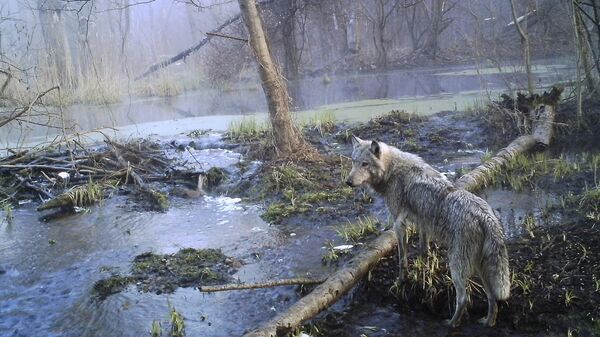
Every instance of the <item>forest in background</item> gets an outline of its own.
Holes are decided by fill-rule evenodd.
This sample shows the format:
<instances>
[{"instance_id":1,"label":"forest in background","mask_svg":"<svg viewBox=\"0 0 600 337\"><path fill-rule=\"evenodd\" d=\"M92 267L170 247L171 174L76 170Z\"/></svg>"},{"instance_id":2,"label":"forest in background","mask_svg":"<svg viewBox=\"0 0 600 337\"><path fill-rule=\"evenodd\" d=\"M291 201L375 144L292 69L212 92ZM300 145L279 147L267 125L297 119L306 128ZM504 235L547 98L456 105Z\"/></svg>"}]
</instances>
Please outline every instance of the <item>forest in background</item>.
<instances>
[{"instance_id":1,"label":"forest in background","mask_svg":"<svg viewBox=\"0 0 600 337\"><path fill-rule=\"evenodd\" d=\"M248 44L243 41L247 36L236 2L228 1L165 0L145 1L120 0L112 1L13 0L0 4L0 98L4 106L21 106L32 100L38 93L58 85L61 92L50 92L44 99L48 104L97 103L116 103L126 96L174 96L184 91L207 87L222 89L255 76L254 63ZM508 63L522 64L520 36L514 24L510 1L386 0L367 1L335 0L283 0L258 2L274 56L287 80L334 73L384 71L388 69L423 67L465 63L482 67L500 67ZM584 25L580 34L588 36L584 41L587 72L592 70L598 49L596 7L585 2L546 0L542 1L520 1L515 4L518 21L529 36L532 59L573 55L577 48L573 8ZM167 61L183 51L198 45L197 51L191 52L170 65L141 78L152 65ZM218 36L206 34L218 30Z\"/></svg>"}]
</instances>

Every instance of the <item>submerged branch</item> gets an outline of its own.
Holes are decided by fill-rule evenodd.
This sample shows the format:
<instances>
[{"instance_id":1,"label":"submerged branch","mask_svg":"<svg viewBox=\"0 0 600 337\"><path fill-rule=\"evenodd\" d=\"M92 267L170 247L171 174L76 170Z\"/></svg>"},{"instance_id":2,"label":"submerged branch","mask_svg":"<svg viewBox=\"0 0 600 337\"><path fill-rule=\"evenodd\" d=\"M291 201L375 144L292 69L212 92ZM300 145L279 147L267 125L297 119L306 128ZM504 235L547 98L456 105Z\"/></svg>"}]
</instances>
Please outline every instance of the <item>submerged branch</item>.
<instances>
[{"instance_id":1,"label":"submerged branch","mask_svg":"<svg viewBox=\"0 0 600 337\"><path fill-rule=\"evenodd\" d=\"M289 279L275 280L255 283L251 284L240 284L236 283L219 285L211 286L202 286L197 289L202 292L216 292L234 290L241 290L250 289L265 288L281 286L298 285L302 285L319 284L324 282L327 278L319 278L315 279L309 278L291 278Z\"/></svg>"}]
</instances>

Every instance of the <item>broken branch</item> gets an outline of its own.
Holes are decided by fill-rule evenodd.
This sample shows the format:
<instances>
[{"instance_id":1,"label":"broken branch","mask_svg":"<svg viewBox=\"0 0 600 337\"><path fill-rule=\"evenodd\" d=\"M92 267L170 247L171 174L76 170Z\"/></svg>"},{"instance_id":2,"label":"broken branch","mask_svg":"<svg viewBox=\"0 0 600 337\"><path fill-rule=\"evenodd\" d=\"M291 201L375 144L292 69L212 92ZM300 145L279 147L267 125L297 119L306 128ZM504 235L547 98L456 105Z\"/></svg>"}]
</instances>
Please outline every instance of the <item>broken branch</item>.
<instances>
[{"instance_id":1,"label":"broken branch","mask_svg":"<svg viewBox=\"0 0 600 337\"><path fill-rule=\"evenodd\" d=\"M281 286L298 285L302 285L319 284L324 282L327 278L319 278L315 279L309 278L291 278L289 279L275 280L250 284L245 284L237 283L227 284L212 286L202 286L197 289L202 292L216 292L234 290L241 290L250 289L265 288Z\"/></svg>"}]
</instances>

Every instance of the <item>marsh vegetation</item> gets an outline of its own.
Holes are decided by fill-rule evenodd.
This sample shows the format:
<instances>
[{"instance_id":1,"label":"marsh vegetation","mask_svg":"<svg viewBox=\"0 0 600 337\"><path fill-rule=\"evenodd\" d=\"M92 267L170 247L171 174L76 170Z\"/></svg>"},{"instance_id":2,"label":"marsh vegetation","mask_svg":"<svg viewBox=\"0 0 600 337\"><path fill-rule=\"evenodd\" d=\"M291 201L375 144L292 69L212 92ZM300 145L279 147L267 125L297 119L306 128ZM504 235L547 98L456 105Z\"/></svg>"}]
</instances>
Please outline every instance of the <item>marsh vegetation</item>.
<instances>
[{"instance_id":1,"label":"marsh vegetation","mask_svg":"<svg viewBox=\"0 0 600 337\"><path fill-rule=\"evenodd\" d=\"M64 336L237 336L279 317L295 316L294 322L274 330L279 335L301 336L470 335L552 335L587 336L600 334L600 236L599 59L600 5L596 0L542 1L352 1L348 0L214 1L9 1L0 4L0 284L0 300L3 304L0 335ZM454 182L488 200L504 223L510 258L512 297L501 305L497 329L484 330L469 316L460 330L452 331L441 323L451 310L454 296L444 247L433 244L429 251L420 250L417 233L410 232L407 277L400 283L387 209L379 196L367 188L353 189L344 184L351 169L351 135L378 140L419 155ZM482 315L486 308L481 279L469 282L471 315ZM197 287L226 284L259 286L233 293L199 294ZM481 167L490 169L477 184L458 184ZM497 152L521 139L523 146L513 147L498 160ZM288 280L313 280L302 285L275 286Z\"/></svg>"}]
</instances>

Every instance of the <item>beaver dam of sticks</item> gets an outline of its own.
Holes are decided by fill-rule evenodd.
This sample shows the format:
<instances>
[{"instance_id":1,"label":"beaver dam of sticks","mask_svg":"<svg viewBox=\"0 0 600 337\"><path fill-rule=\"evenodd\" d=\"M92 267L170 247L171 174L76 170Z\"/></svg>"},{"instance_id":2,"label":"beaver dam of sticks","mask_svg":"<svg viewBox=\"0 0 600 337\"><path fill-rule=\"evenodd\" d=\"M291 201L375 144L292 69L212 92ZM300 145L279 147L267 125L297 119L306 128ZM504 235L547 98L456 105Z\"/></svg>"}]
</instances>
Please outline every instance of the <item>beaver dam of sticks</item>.
<instances>
[{"instance_id":1,"label":"beaver dam of sticks","mask_svg":"<svg viewBox=\"0 0 600 337\"><path fill-rule=\"evenodd\" d=\"M166 144L144 141L121 143L111 140L94 147L84 147L72 142L46 150L17 152L0 160L0 182L5 221L10 221L11 209L31 200L40 203L39 209L48 220L91 205L117 193L131 195L129 206L136 210L165 211L174 185L184 183L194 187L199 173L206 176L208 193L223 193L242 198L245 202L264 204L263 218L275 226L312 228L314 224L337 227L337 235L323 242L322 264L333 274L388 226L383 201L369 190L353 190L343 185L350 168L350 135L379 140L417 154L454 180L487 160L517 136L528 131L528 110L505 98L477 111L440 113L426 118L397 111L390 112L361 125L350 125L323 120L303 128L305 137L319 152L307 159L294 161L265 158L266 130L247 130L244 134L228 135L234 150L263 163L258 169L250 165L239 165L241 173L233 177L218 169L203 171L186 168L186 163L175 162L165 154ZM513 158L487 182L480 194L484 197L502 191L513 193L541 192L552 197L545 204L530 212L514 217L518 229L507 235L512 281L511 298L500 306L497 328L484 330L476 321L486 312L486 301L479 279L472 279L470 309L456 333L467 335L557 335L600 336L600 261L600 104L596 101L584 102L585 115L578 118L573 101L559 104L553 141L546 151L522 154ZM297 336L303 331L313 336L378 336L411 335L411 327L394 325L393 318L420 316L439 326L453 309L454 293L446 264L444 247L433 246L429 252L421 254L414 234L410 241L408 277L403 283L397 282L397 258L395 254L384 257L352 291L344 305L328 311L295 330ZM218 250L181 249L178 253L163 255L146 253L133 258L129 275L115 275L95 283L93 296L101 300L132 285L142 292L169 293L180 287L195 287L233 282L230 276L242 262L225 256ZM511 211L509 201L492 207L503 215ZM451 330L440 327L438 335L447 335ZM365 312L371 313L367 321Z\"/></svg>"}]
</instances>

